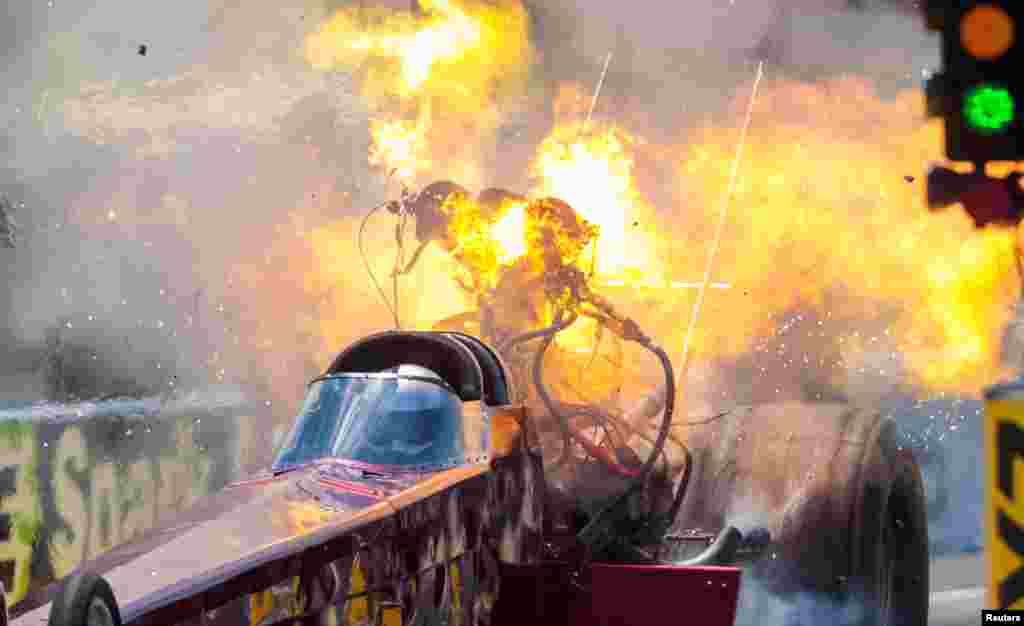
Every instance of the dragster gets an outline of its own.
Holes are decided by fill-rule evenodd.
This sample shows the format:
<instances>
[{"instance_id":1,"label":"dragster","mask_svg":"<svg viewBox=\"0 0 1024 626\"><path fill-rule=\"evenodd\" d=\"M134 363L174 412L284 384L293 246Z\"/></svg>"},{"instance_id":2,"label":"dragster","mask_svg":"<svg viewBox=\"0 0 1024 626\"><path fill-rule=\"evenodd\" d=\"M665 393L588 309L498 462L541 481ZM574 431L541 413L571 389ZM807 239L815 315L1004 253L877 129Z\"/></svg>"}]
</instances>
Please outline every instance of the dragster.
<instances>
[{"instance_id":1,"label":"dragster","mask_svg":"<svg viewBox=\"0 0 1024 626\"><path fill-rule=\"evenodd\" d=\"M388 331L364 337L343 350L309 388L290 434L270 467L207 498L162 526L83 565L50 589L49 602L15 617L15 626L223 625L559 625L734 624L741 581L754 576L775 594L816 593L844 608L834 623L861 626L926 626L928 606L927 530L922 479L912 455L898 448L894 424L876 413L840 403L764 405L686 425L685 436L674 432L675 376L670 359L636 324L590 290L587 276L551 250L566 251L565 234L585 245L591 233L565 203L546 198L528 211L534 222L530 236L543 253L539 267L509 269L507 294L538 293L555 311L541 316L548 325L516 330L498 284L480 301L480 310L444 321L430 331ZM656 357L664 371L664 383L624 417L603 406L567 403L544 383L556 336L582 315L593 316L624 341L636 342ZM448 184L395 207L398 214L414 207L422 242L447 238L452 232L425 217L459 189ZM756 523L740 520L735 513L755 500L760 510ZM640 424L660 416L655 435L649 437Z\"/></svg>"}]
</instances>

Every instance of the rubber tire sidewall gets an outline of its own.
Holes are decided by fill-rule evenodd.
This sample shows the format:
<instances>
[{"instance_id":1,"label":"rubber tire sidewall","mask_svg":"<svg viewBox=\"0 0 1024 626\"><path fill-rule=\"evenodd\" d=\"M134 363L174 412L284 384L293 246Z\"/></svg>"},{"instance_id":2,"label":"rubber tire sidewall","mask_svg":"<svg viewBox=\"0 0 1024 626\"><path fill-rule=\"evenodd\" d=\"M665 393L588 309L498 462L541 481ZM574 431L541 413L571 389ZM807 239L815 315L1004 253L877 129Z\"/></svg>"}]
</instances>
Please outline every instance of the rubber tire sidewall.
<instances>
[{"instance_id":1,"label":"rubber tire sidewall","mask_svg":"<svg viewBox=\"0 0 1024 626\"><path fill-rule=\"evenodd\" d=\"M98 599L105 603L114 621L114 626L122 626L123 622L112 589L107 581L96 574L85 572L73 576L65 581L53 602L47 626L83 626L87 624L89 608L94 599Z\"/></svg>"},{"instance_id":2,"label":"rubber tire sidewall","mask_svg":"<svg viewBox=\"0 0 1024 626\"><path fill-rule=\"evenodd\" d=\"M916 463L905 455L885 453L892 469L891 480L884 483L871 481L865 484L859 518L862 522L857 543L854 547L858 552L846 600L852 622L858 626L928 626L929 560L926 513L922 479ZM885 533L894 515L899 515L906 527L900 545L886 546ZM889 593L891 598L888 621L880 613L882 593ZM886 566L895 568L893 589L886 589ZM896 502L903 506L901 511L889 509Z\"/></svg>"}]
</instances>

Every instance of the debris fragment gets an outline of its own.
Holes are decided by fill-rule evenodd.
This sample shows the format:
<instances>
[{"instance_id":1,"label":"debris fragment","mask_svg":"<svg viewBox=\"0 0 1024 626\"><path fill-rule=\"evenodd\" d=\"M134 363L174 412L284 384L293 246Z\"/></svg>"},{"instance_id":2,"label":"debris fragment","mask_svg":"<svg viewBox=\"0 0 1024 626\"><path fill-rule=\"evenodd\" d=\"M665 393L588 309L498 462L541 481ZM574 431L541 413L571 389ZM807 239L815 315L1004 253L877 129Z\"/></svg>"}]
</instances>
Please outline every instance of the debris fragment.
<instances>
[{"instance_id":1,"label":"debris fragment","mask_svg":"<svg viewBox=\"0 0 1024 626\"><path fill-rule=\"evenodd\" d=\"M140 44L138 48L138 54L141 56L145 56L147 52L147 45L143 44Z\"/></svg>"},{"instance_id":2,"label":"debris fragment","mask_svg":"<svg viewBox=\"0 0 1024 626\"><path fill-rule=\"evenodd\" d=\"M13 207L8 199L0 197L0 245L9 248L14 248L16 239L17 225L13 219Z\"/></svg>"}]
</instances>

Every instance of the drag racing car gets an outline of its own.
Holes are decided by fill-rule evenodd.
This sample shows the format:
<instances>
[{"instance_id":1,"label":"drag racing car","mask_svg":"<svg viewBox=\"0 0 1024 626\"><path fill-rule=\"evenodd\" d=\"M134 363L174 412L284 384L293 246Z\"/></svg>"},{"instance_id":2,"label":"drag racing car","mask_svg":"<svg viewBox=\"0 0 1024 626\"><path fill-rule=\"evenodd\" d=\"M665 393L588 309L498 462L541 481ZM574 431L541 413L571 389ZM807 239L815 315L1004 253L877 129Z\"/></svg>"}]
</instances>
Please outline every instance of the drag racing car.
<instances>
[{"instance_id":1,"label":"drag racing car","mask_svg":"<svg viewBox=\"0 0 1024 626\"><path fill-rule=\"evenodd\" d=\"M666 480L648 459L627 459L570 429L590 454L569 477L569 492L597 476L618 475L626 485L597 507L573 507L562 489L549 488L540 423L519 403L501 353L476 337L460 333L388 331L363 338L340 353L323 375L311 382L291 432L270 468L203 500L165 525L84 564L50 590L49 603L14 618L17 626L356 624L629 624L680 623L728 626L734 622L741 577L769 580L774 594L817 592L862 609L842 612L860 626L927 624L927 545L921 484L913 460L892 447L892 426L876 416L841 406L770 406L710 423L686 439L690 462L666 492L655 487ZM756 495L763 509L756 524L739 523L736 505Z\"/></svg>"}]
</instances>

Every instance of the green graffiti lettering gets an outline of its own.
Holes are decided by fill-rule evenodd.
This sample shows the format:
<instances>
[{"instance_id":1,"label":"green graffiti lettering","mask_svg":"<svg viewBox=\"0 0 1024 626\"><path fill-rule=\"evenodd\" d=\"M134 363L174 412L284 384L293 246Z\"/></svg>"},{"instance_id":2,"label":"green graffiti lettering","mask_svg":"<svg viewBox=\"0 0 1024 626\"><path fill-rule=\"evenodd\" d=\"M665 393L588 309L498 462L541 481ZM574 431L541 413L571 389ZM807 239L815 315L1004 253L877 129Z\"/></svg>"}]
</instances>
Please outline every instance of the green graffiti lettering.
<instances>
[{"instance_id":1,"label":"green graffiti lettering","mask_svg":"<svg viewBox=\"0 0 1024 626\"><path fill-rule=\"evenodd\" d=\"M12 450L19 450L33 439L33 430L31 424L14 420L5 420L0 423L0 450L6 448ZM0 463L6 465L8 462L6 456Z\"/></svg>"},{"instance_id":2,"label":"green graffiti lettering","mask_svg":"<svg viewBox=\"0 0 1024 626\"><path fill-rule=\"evenodd\" d=\"M192 504L196 498L209 492L210 487L209 482L212 464L208 457L195 447L193 440L193 431L191 420L182 420L176 425L176 445L173 449L177 454L161 458L159 473L159 483L158 506L160 514L181 510Z\"/></svg>"},{"instance_id":3,"label":"green graffiti lettering","mask_svg":"<svg viewBox=\"0 0 1024 626\"><path fill-rule=\"evenodd\" d=\"M30 429L20 424L18 428L7 426L0 444L4 449L2 467L17 468L7 475L13 478L13 489L0 498L3 513L8 515L9 530L5 541L0 541L0 562L14 564L13 580L4 582L10 583L6 596L7 604L14 604L26 595L30 582L30 566L33 549L39 533L41 512L35 481L35 446L26 444L32 440Z\"/></svg>"},{"instance_id":4,"label":"green graffiti lettering","mask_svg":"<svg viewBox=\"0 0 1024 626\"><path fill-rule=\"evenodd\" d=\"M121 503L120 534L123 542L135 538L155 523L155 511L156 507L154 489L154 482L149 460L143 460L133 464L127 468L119 482Z\"/></svg>"},{"instance_id":5,"label":"green graffiti lettering","mask_svg":"<svg viewBox=\"0 0 1024 626\"><path fill-rule=\"evenodd\" d=\"M7 602L12 605L23 599L31 585L50 583L53 575L60 579L85 560L135 538L162 521L167 515L185 508L230 477L259 434L248 420L231 419L223 425L226 446L213 456L194 441L194 417L156 420L144 429L151 439L127 439L125 424L112 424L97 419L73 424L38 428L33 424L7 422L0 424L0 473L15 487L0 493L0 522L6 524L0 534L0 562L8 572L13 562L14 577L7 589ZM250 430L242 437L237 429L243 421ZM135 437L146 436L136 431Z\"/></svg>"},{"instance_id":6,"label":"green graffiti lettering","mask_svg":"<svg viewBox=\"0 0 1024 626\"><path fill-rule=\"evenodd\" d=\"M114 524L114 520L120 520L120 510L117 492L117 482L113 464L109 462L93 466L90 484L91 497L90 512L90 525L93 531L89 541L90 551L85 558L92 558L120 543L120 529Z\"/></svg>"},{"instance_id":7,"label":"green graffiti lettering","mask_svg":"<svg viewBox=\"0 0 1024 626\"><path fill-rule=\"evenodd\" d=\"M78 427L69 427L61 435L54 460L52 476L52 486L57 509L68 525L52 538L51 552L53 565L56 576L63 577L82 561L90 551L88 543L91 533L89 503L84 492L88 487L90 475L85 438Z\"/></svg>"}]
</instances>

